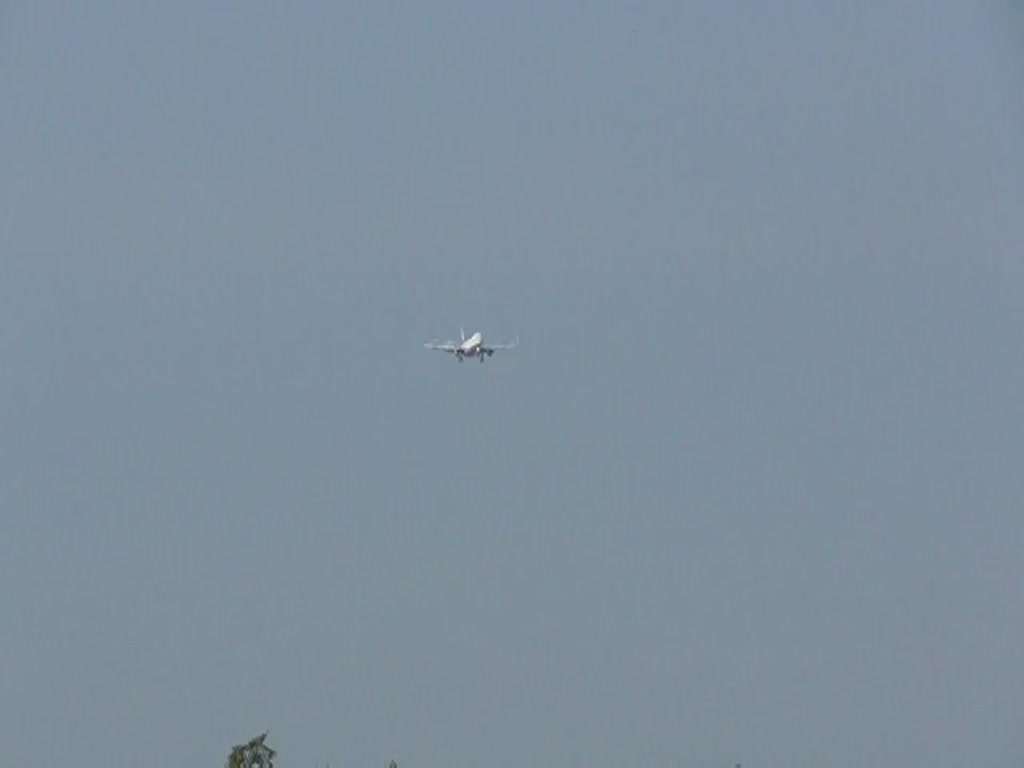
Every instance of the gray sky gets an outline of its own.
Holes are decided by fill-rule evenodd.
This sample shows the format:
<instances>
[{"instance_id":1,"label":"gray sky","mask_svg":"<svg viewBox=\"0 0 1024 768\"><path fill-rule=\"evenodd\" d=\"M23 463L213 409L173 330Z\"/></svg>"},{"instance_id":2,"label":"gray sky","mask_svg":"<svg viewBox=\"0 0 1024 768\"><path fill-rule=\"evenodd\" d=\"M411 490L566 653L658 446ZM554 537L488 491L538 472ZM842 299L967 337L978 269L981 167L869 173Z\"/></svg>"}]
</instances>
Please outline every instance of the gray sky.
<instances>
[{"instance_id":1,"label":"gray sky","mask_svg":"<svg viewBox=\"0 0 1024 768\"><path fill-rule=\"evenodd\" d=\"M220 766L230 746L267 729L283 766L579 766L997 766L1024 760L1019 714L1024 710L1024 317L1024 17L1000 4L940 2L860 4L619 4L408 4L6 3L0 11L0 419L0 732L8 765L137 765L144 750L176 750L181 764ZM456 336L460 325L523 344L479 367L421 349L423 340Z\"/></svg>"}]
</instances>

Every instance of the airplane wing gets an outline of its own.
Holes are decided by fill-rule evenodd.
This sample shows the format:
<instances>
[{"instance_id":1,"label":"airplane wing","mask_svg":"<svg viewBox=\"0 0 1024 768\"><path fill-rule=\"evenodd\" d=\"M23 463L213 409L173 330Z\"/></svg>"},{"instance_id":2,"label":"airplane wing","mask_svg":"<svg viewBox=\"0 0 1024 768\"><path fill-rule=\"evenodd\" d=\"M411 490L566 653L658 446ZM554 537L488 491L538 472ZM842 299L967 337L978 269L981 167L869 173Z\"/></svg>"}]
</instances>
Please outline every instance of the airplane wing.
<instances>
[{"instance_id":1,"label":"airplane wing","mask_svg":"<svg viewBox=\"0 0 1024 768\"><path fill-rule=\"evenodd\" d=\"M444 351L450 353L455 353L459 347L454 342L450 341L442 343L437 341L424 343L424 347L428 349Z\"/></svg>"},{"instance_id":2,"label":"airplane wing","mask_svg":"<svg viewBox=\"0 0 1024 768\"><path fill-rule=\"evenodd\" d=\"M499 344L487 345L486 348L489 351L511 349L516 347L519 343L518 336L514 341Z\"/></svg>"}]
</instances>

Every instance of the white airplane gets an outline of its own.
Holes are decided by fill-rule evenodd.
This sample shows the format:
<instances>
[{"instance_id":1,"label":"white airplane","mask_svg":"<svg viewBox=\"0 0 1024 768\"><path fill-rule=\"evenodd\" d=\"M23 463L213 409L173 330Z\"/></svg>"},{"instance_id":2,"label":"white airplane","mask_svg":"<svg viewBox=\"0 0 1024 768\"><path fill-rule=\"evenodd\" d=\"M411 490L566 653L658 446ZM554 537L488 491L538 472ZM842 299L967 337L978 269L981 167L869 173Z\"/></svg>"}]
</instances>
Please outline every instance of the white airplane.
<instances>
[{"instance_id":1,"label":"white airplane","mask_svg":"<svg viewBox=\"0 0 1024 768\"><path fill-rule=\"evenodd\" d=\"M467 357L471 358L476 357L482 364L486 357L493 355L496 350L512 349L518 345L518 336L514 342L491 345L484 345L481 332L477 331L467 338L464 329L460 329L461 342L448 341L443 343L436 341L428 342L423 345L428 349L439 350L454 354L460 363Z\"/></svg>"}]
</instances>

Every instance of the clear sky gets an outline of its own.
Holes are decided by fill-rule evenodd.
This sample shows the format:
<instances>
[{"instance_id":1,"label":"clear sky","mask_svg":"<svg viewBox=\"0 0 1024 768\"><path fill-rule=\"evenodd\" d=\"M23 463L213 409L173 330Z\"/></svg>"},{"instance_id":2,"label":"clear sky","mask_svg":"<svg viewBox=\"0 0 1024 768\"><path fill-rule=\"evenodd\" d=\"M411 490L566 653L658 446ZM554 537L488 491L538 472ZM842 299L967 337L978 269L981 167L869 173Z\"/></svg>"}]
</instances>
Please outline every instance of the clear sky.
<instances>
[{"instance_id":1,"label":"clear sky","mask_svg":"<svg viewBox=\"0 0 1024 768\"><path fill-rule=\"evenodd\" d=\"M1021 763L1024 748L1024 15L1007 4L941 1L895 3L449 3L4 3L0 12L0 706L3 761L11 766L136 765L153 751L183 765L220 766L231 746L265 730L287 766L624 766L991 766ZM496 340L520 335L521 348L463 367L421 343L456 336L461 325Z\"/></svg>"}]
</instances>

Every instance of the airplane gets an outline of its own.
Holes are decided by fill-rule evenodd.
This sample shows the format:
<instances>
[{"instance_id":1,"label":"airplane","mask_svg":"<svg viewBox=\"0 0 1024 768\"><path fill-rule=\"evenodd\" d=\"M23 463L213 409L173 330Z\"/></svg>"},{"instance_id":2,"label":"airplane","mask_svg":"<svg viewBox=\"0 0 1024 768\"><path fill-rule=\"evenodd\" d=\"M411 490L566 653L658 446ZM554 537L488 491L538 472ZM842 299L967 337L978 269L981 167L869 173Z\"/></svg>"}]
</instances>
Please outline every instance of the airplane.
<instances>
[{"instance_id":1,"label":"airplane","mask_svg":"<svg viewBox=\"0 0 1024 768\"><path fill-rule=\"evenodd\" d=\"M484 362L485 358L493 355L496 350L512 349L518 345L518 336L514 342L491 345L484 345L481 332L477 331L467 338L464 329L460 329L461 343L449 341L442 343L436 341L424 343L424 346L428 349L444 351L455 355L460 364L467 357L471 358L476 357L480 363Z\"/></svg>"}]
</instances>

